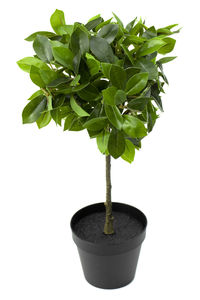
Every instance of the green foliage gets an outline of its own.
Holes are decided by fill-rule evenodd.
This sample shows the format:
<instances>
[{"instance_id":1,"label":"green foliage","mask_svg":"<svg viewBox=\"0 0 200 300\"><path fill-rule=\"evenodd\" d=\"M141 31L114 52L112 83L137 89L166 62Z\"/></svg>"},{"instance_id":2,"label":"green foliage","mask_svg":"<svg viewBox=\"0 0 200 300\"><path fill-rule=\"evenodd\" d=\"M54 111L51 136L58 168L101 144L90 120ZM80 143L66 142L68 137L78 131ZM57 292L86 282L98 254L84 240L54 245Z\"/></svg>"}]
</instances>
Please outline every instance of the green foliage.
<instances>
[{"instance_id":1,"label":"green foliage","mask_svg":"<svg viewBox=\"0 0 200 300\"><path fill-rule=\"evenodd\" d=\"M66 24L64 13L60 10L56 10L49 19L54 32L48 31L38 31L27 37L26 41L32 42L35 53L32 57L25 57L17 62L18 66L24 71L28 73L32 82L40 88L30 98L22 113L23 124L36 122L39 129L48 125L52 119L59 126L64 126L64 130L79 131L86 129L90 138L96 138L98 148L102 154L111 155L116 159L120 157L130 163L134 160L135 150L141 149L141 141L153 128L159 116L158 111L163 111L161 95L164 91L164 86L168 81L163 69L163 65L175 59L176 56L161 57L174 49L176 40L170 36L181 30L174 30L175 24L157 29L153 26L147 27L143 20L135 18L125 26L118 16L113 13L113 17L106 21L99 15L92 17L85 25L81 23Z\"/></svg>"}]
</instances>

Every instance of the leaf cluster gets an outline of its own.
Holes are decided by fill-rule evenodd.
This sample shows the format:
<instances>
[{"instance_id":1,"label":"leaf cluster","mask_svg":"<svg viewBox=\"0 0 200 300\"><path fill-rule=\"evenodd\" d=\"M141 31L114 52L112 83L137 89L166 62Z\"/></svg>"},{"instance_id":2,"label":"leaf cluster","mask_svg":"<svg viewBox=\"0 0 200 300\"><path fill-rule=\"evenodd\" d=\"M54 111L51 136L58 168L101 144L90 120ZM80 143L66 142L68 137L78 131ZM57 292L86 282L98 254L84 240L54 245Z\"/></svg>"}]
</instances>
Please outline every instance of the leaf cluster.
<instances>
[{"instance_id":1,"label":"leaf cluster","mask_svg":"<svg viewBox=\"0 0 200 300\"><path fill-rule=\"evenodd\" d=\"M96 138L98 147L101 153L117 158L121 157L130 163L134 160L135 150L141 148L141 140L152 130L159 115L158 110L163 111L161 96L164 91L164 83L169 84L162 65L171 61L176 57L158 57L169 53L173 50L176 42L171 36L180 30L172 31L176 24L157 29L153 26L147 27L144 21L135 19L125 26L119 18L113 13L114 19L105 20L99 15L92 18L85 24L76 21L73 25L66 24L64 13L60 10L56 10L50 18L50 22L54 32L42 31L33 33L24 40L32 42L35 54L31 57L25 57L17 62L20 68L29 74L31 81L40 88L30 97L22 113L23 123L37 123L38 129L47 126L52 119L57 124L70 131L80 131L86 129L91 138Z\"/></svg>"}]
</instances>

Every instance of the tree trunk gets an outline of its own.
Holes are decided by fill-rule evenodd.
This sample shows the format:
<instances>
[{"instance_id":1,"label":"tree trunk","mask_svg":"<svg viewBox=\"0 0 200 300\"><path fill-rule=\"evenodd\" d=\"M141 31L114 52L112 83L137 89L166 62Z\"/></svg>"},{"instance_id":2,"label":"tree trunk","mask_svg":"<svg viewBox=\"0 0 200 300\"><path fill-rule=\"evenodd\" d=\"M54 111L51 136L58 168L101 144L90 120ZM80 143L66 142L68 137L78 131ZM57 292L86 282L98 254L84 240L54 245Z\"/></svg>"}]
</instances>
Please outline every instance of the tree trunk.
<instances>
[{"instance_id":1,"label":"tree trunk","mask_svg":"<svg viewBox=\"0 0 200 300\"><path fill-rule=\"evenodd\" d=\"M107 234L112 234L114 233L113 222L112 210L111 193L111 172L111 157L110 155L106 155L106 202L103 204L105 204L106 212L106 218L104 228L104 233Z\"/></svg>"}]
</instances>

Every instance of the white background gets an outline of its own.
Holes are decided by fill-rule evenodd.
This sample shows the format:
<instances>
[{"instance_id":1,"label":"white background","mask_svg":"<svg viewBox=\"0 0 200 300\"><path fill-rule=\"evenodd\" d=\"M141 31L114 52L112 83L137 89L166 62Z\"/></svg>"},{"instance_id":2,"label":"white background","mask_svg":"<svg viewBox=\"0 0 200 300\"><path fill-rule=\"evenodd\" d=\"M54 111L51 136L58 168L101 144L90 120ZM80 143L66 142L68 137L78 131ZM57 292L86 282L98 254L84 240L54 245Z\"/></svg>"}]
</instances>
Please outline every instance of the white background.
<instances>
[{"instance_id":1,"label":"white background","mask_svg":"<svg viewBox=\"0 0 200 300\"><path fill-rule=\"evenodd\" d=\"M199 112L200 108L199 89L200 84L199 69L199 11L197 7L198 1L170 1L164 2L159 0L127 1L105 0L97 1L21 1L3 1L1 5L1 47L1 84L0 88L1 102L0 126L1 130L0 163L1 178L0 199L0 300L30 300L99 299L134 299L139 300L200 299L199 283L200 269L199 255L200 251L199 234L200 223L199 162ZM135 280L129 286L116 290L101 290L89 285L84 279L76 247L72 240L69 224L72 215L80 208L86 205L105 200L104 158L97 149L95 140L90 140L86 132L64 132L52 122L48 127L38 130L36 125L22 125L21 112L29 97L37 88L30 80L28 74L21 71L16 64L17 60L33 54L31 43L24 41L25 37L38 30L51 30L49 20L50 16L56 8L64 11L67 23L78 21L86 23L89 18L99 13L106 19L110 18L113 10L126 24L136 16L145 18L147 26L154 25L158 28L178 22L183 29L177 37L176 48L172 55L178 55L177 59L164 67L170 83L163 98L164 110L152 133L144 140L142 150L136 153L135 162L131 165L119 159L112 162L113 201L124 202L135 206L142 210L148 217L147 237L143 245Z\"/></svg>"}]
</instances>

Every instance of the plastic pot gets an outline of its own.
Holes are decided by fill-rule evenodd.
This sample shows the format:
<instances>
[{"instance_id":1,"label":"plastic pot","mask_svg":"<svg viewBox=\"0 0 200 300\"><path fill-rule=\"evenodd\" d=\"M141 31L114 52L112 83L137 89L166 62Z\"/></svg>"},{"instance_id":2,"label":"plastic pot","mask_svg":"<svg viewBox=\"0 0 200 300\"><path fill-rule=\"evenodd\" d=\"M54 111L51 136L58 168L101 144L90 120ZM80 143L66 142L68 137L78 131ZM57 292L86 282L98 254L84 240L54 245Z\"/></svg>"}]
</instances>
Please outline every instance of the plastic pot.
<instances>
[{"instance_id":1,"label":"plastic pot","mask_svg":"<svg viewBox=\"0 0 200 300\"><path fill-rule=\"evenodd\" d=\"M122 238L119 240L113 240L109 238L106 242L104 237L104 242L91 241L83 237L77 230L77 225L84 218L91 217L93 214L105 212L105 208L104 203L99 203L87 206L75 213L71 220L72 237L77 246L84 274L87 281L94 286L105 289L114 289L122 287L130 283L134 279L138 260L142 243L145 237L146 233L147 220L145 215L141 211L134 207L126 204L113 202L113 215L119 212L136 220L140 223L140 231L127 238ZM90 223L90 228L92 227ZM87 226L86 222L85 226Z\"/></svg>"}]
</instances>

